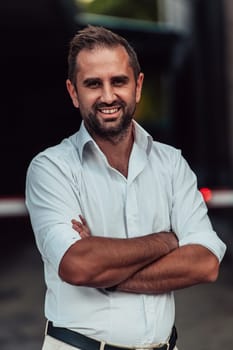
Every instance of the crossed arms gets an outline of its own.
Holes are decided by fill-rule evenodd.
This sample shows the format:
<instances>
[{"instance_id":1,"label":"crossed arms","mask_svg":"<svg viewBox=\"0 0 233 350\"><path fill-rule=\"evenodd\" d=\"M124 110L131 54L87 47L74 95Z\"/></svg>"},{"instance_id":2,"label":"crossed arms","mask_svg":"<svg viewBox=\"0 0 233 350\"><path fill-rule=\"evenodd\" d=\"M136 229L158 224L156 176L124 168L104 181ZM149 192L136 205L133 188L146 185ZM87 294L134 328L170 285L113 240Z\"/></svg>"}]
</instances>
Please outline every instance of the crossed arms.
<instances>
[{"instance_id":1,"label":"crossed arms","mask_svg":"<svg viewBox=\"0 0 233 350\"><path fill-rule=\"evenodd\" d=\"M164 293L183 288L200 283L207 282L212 282L216 280L218 275L219 265L217 257L205 247L196 244L179 247L177 238L175 234L171 232L161 232L128 239L122 239L91 236L85 219L80 216L80 221L72 220L73 226L82 239L71 246L62 258L59 268L59 275L65 281L71 284L96 288L109 288L114 286L116 290L127 292L149 294L157 294Z\"/></svg>"}]
</instances>

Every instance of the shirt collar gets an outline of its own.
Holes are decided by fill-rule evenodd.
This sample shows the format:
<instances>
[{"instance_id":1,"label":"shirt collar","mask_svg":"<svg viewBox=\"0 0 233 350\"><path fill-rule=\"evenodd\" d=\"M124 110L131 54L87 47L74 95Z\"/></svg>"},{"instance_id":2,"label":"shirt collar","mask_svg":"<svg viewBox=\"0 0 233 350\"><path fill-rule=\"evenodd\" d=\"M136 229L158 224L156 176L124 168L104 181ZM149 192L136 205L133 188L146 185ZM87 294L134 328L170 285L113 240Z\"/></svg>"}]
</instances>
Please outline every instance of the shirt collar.
<instances>
[{"instance_id":1,"label":"shirt collar","mask_svg":"<svg viewBox=\"0 0 233 350\"><path fill-rule=\"evenodd\" d=\"M134 141L138 146L146 152L147 156L150 154L153 142L153 139L151 135L141 126L135 121L134 122L135 139Z\"/></svg>"},{"instance_id":2,"label":"shirt collar","mask_svg":"<svg viewBox=\"0 0 233 350\"><path fill-rule=\"evenodd\" d=\"M85 145L89 144L87 143L91 143L95 144L95 142L90 135L87 130L85 126L83 120L82 122L79 130L75 135L74 134L75 138L74 142L76 147L79 154L79 158L80 158L82 162L83 159L83 153Z\"/></svg>"},{"instance_id":3,"label":"shirt collar","mask_svg":"<svg viewBox=\"0 0 233 350\"><path fill-rule=\"evenodd\" d=\"M135 140L134 141L139 147L140 148L146 152L147 156L149 155L152 147L153 139L149 133L145 130L135 121L133 121L134 125ZM85 126L83 120L82 122L79 131L74 135L75 137L75 144L77 148L81 162L83 159L83 152L85 147L88 143L92 143L93 145L99 149L96 143L88 132Z\"/></svg>"}]
</instances>

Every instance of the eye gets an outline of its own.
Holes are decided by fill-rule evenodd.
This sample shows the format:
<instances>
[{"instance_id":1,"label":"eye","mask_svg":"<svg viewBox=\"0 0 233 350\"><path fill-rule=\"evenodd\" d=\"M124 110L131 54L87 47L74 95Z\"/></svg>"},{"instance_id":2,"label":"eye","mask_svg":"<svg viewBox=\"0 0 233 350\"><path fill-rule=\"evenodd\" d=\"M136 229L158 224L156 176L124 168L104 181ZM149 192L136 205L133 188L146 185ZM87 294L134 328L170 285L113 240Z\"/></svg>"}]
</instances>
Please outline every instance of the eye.
<instances>
[{"instance_id":1,"label":"eye","mask_svg":"<svg viewBox=\"0 0 233 350\"><path fill-rule=\"evenodd\" d=\"M92 82L86 85L88 87L92 89L95 89L99 87L100 85L100 83L96 81L97 82Z\"/></svg>"},{"instance_id":2,"label":"eye","mask_svg":"<svg viewBox=\"0 0 233 350\"><path fill-rule=\"evenodd\" d=\"M128 82L128 78L126 77L116 77L112 79L112 85L117 86L115 87L120 87L127 84Z\"/></svg>"},{"instance_id":3,"label":"eye","mask_svg":"<svg viewBox=\"0 0 233 350\"><path fill-rule=\"evenodd\" d=\"M89 79L85 81L84 82L84 86L91 89L96 89L100 87L101 85L101 81L100 81L97 79Z\"/></svg>"}]
</instances>

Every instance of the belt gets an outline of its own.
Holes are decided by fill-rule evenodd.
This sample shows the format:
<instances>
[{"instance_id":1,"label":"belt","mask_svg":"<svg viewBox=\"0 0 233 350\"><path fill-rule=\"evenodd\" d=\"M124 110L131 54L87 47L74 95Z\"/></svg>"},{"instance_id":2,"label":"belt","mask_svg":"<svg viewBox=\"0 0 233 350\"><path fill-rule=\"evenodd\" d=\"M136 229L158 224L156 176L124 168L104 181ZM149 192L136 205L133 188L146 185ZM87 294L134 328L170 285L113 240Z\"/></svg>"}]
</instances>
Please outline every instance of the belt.
<instances>
[{"instance_id":1,"label":"belt","mask_svg":"<svg viewBox=\"0 0 233 350\"><path fill-rule=\"evenodd\" d=\"M48 321L47 334L54 338L72 346L84 350L119 350L136 349L165 350L173 350L176 344L177 334L175 326L173 327L171 335L169 339L166 343L156 346L154 345L150 346L126 347L122 347L115 345L105 343L86 336L77 332L70 330L66 328L58 327L54 327L51 321Z\"/></svg>"}]
</instances>

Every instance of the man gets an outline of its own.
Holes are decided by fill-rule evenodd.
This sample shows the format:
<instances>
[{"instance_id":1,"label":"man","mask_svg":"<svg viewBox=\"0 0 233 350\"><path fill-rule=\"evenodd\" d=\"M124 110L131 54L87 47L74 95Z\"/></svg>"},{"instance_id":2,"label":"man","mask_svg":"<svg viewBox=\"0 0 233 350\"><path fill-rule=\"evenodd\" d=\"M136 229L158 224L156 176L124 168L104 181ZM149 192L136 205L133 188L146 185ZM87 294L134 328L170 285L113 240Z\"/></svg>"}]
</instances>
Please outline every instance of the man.
<instances>
[{"instance_id":1,"label":"man","mask_svg":"<svg viewBox=\"0 0 233 350\"><path fill-rule=\"evenodd\" d=\"M207 216L206 207L196 185L196 178L178 150L152 140L151 136L133 120L136 104L140 101L143 79L135 52L125 39L103 28L89 26L77 34L71 41L68 61L69 69L67 88L74 106L80 110L83 120L79 131L56 146L48 149L36 156L30 165L27 176L26 199L37 244L44 262L47 289L45 307L45 313L48 323L43 350L55 349L114 350L128 348L176 349L176 334L174 323L175 316L173 291L200 283L215 281L218 275L219 264L225 252L225 246L213 230Z\"/></svg>"}]
</instances>

